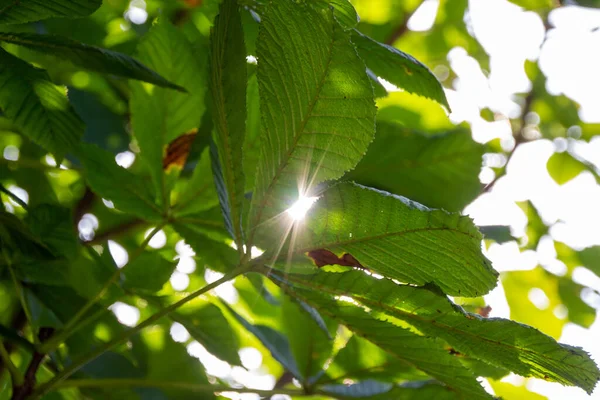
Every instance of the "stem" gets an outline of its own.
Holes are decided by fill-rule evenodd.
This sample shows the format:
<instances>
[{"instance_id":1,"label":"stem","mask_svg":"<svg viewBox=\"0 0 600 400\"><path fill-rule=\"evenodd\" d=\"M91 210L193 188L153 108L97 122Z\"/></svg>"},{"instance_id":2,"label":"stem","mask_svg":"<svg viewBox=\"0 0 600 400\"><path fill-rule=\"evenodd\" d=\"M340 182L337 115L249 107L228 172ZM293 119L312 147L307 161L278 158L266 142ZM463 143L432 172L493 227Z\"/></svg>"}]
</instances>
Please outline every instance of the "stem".
<instances>
[{"instance_id":1,"label":"stem","mask_svg":"<svg viewBox=\"0 0 600 400\"><path fill-rule=\"evenodd\" d=\"M12 381L12 385L13 387L22 385L24 381L24 376L12 361L9 354L4 345L2 341L0 341L0 358L6 366L10 374Z\"/></svg>"},{"instance_id":2,"label":"stem","mask_svg":"<svg viewBox=\"0 0 600 400\"><path fill-rule=\"evenodd\" d=\"M71 319L65 326L63 330L43 345L41 349L43 353L48 353L52 351L67 339L76 329L77 324L82 318L107 292L113 283L115 283L127 266L131 265L136 258L140 256L145 248L156 233L161 230L165 223L161 223L147 236L138 249L136 253L134 253L128 263L122 269L117 269L113 275L107 280L103 286Z\"/></svg>"},{"instance_id":3,"label":"stem","mask_svg":"<svg viewBox=\"0 0 600 400\"><path fill-rule=\"evenodd\" d=\"M12 269L12 264L8 256L4 252L4 257L7 263L7 267L11 276L14 286L22 308L27 320L30 324L31 328L33 332L34 342L36 345L38 342L36 332L37 332L37 328L34 323L32 316L25 298L24 293L21 286L19 281L17 278L13 268Z\"/></svg>"},{"instance_id":4,"label":"stem","mask_svg":"<svg viewBox=\"0 0 600 400\"><path fill-rule=\"evenodd\" d=\"M75 379L65 381L57 384L54 388L59 389L72 387L83 388L106 388L143 387L147 387L167 389L182 389L192 392L203 393L226 392L249 393L255 393L262 397L265 397L277 394L286 394L291 396L298 395L306 395L301 389L285 389L263 390L247 388L233 388L228 386L222 385L199 384L184 382L157 381L142 379Z\"/></svg>"},{"instance_id":5,"label":"stem","mask_svg":"<svg viewBox=\"0 0 600 400\"><path fill-rule=\"evenodd\" d=\"M78 360L58 374L51 380L44 384L34 391L31 398L34 399L46 394L54 388L61 382L66 379L86 364L99 356L105 352L124 342L132 336L154 323L158 320L185 304L203 294L240 275L251 270L253 265L242 265L235 269L218 280L204 287L154 314L134 327L124 332L112 340L95 349Z\"/></svg>"},{"instance_id":6,"label":"stem","mask_svg":"<svg viewBox=\"0 0 600 400\"><path fill-rule=\"evenodd\" d=\"M1 184L0 185L0 192L3 192L24 209L26 210L28 207L28 205L16 195L10 191Z\"/></svg>"}]
</instances>

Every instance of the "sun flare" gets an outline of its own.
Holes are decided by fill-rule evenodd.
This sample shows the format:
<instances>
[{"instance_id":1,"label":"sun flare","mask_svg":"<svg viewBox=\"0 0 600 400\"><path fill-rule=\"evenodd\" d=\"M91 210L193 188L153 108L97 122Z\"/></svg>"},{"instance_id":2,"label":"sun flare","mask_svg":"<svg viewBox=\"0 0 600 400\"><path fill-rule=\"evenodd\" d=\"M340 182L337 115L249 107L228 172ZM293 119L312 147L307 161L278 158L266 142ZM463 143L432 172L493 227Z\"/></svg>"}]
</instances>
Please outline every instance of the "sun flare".
<instances>
[{"instance_id":1,"label":"sun flare","mask_svg":"<svg viewBox=\"0 0 600 400\"><path fill-rule=\"evenodd\" d=\"M318 199L318 197L309 197L301 196L291 207L286 210L286 213L295 221L300 221L304 219L308 211L314 204Z\"/></svg>"}]
</instances>

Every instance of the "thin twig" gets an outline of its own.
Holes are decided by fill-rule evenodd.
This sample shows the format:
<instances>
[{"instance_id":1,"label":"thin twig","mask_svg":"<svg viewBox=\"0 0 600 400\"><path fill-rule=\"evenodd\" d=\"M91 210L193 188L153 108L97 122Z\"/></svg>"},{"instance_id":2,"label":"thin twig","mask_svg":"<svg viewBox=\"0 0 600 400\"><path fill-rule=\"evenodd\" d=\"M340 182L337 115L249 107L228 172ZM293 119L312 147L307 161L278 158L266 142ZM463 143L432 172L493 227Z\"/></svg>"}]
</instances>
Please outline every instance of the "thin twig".
<instances>
[{"instance_id":1,"label":"thin twig","mask_svg":"<svg viewBox=\"0 0 600 400\"><path fill-rule=\"evenodd\" d=\"M142 226L146 224L146 222L139 219L135 219L109 229L99 234L92 239L83 243L88 246L90 246L97 244L102 243L110 239L114 239L127 233L134 229Z\"/></svg>"},{"instance_id":2,"label":"thin twig","mask_svg":"<svg viewBox=\"0 0 600 400\"><path fill-rule=\"evenodd\" d=\"M10 374L12 381L13 388L15 386L22 385L24 381L24 377L19 370L12 361L9 354L2 341L0 341L0 358L6 367Z\"/></svg>"},{"instance_id":3,"label":"thin twig","mask_svg":"<svg viewBox=\"0 0 600 400\"><path fill-rule=\"evenodd\" d=\"M389 45L393 45L398 39L408 32L408 23L411 18L414 14L419 8L423 2L420 2L415 9L411 12L405 12L404 17L400 24L392 31L385 41L385 43Z\"/></svg>"},{"instance_id":4,"label":"thin twig","mask_svg":"<svg viewBox=\"0 0 600 400\"><path fill-rule=\"evenodd\" d=\"M16 195L10 191L1 184L0 185L0 192L2 192L9 196L9 197L23 208L26 209L28 208L28 205Z\"/></svg>"},{"instance_id":5,"label":"thin twig","mask_svg":"<svg viewBox=\"0 0 600 400\"><path fill-rule=\"evenodd\" d=\"M47 354L36 351L33 354L26 371L23 381L19 384L13 384L13 391L11 400L25 400L33 391L36 381L36 375L46 355ZM39 342L43 343L45 341L53 334L55 328L46 327L40 329L39 336Z\"/></svg>"},{"instance_id":6,"label":"thin twig","mask_svg":"<svg viewBox=\"0 0 600 400\"><path fill-rule=\"evenodd\" d=\"M55 389L72 387L85 388L112 388L145 387L168 389L179 389L199 393L217 393L222 392L255 393L262 397L280 394L295 396L305 395L303 391L299 389L281 389L265 390L246 388L235 388L223 385L219 385L201 384L185 382L158 381L143 379L76 379L62 382L56 385Z\"/></svg>"},{"instance_id":7,"label":"thin twig","mask_svg":"<svg viewBox=\"0 0 600 400\"><path fill-rule=\"evenodd\" d=\"M124 332L109 342L93 350L78 360L74 361L71 365L59 373L51 380L37 388L32 395L31 399L35 399L40 397L55 389L57 385L66 379L86 364L107 351L126 341L132 336L138 333L143 329L153 324L157 321L190 301L232 279L251 270L252 265L244 265L235 269L218 280L211 283L171 305L159 311L140 323L134 327Z\"/></svg>"},{"instance_id":8,"label":"thin twig","mask_svg":"<svg viewBox=\"0 0 600 400\"><path fill-rule=\"evenodd\" d=\"M145 248L156 233L164 227L165 223L162 223L155 228L147 237L130 259L127 265L120 269L117 269L111 277L106 281L101 289L92 297L88 301L71 319L65 326L62 331L45 344L42 348L45 353L49 353L53 350L71 335L75 327L82 318L89 310L93 306L104 296L111 286L115 283L122 273L130 265L132 265L133 261L142 254Z\"/></svg>"}]
</instances>

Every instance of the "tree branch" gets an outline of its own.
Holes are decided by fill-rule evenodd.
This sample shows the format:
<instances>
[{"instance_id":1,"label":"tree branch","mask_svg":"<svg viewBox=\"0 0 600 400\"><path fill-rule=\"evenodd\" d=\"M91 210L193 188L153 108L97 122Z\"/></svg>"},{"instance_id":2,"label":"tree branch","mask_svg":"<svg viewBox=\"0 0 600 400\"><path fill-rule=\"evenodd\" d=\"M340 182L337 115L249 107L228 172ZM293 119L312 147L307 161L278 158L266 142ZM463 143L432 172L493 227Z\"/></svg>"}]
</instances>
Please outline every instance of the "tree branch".
<instances>
[{"instance_id":1,"label":"tree branch","mask_svg":"<svg viewBox=\"0 0 600 400\"><path fill-rule=\"evenodd\" d=\"M46 354L38 351L34 351L23 380L18 384L13 380L13 391L11 400L25 400L33 391L36 380L36 374ZM45 341L50 338L54 331L54 328L46 327L40 328L39 337L39 341L43 343Z\"/></svg>"},{"instance_id":2,"label":"tree branch","mask_svg":"<svg viewBox=\"0 0 600 400\"><path fill-rule=\"evenodd\" d=\"M394 29L385 41L385 44L392 45L401 37L408 32L408 23L411 18L419 8L423 2L420 2L415 9L411 12L405 12L404 17L400 24Z\"/></svg>"}]
</instances>

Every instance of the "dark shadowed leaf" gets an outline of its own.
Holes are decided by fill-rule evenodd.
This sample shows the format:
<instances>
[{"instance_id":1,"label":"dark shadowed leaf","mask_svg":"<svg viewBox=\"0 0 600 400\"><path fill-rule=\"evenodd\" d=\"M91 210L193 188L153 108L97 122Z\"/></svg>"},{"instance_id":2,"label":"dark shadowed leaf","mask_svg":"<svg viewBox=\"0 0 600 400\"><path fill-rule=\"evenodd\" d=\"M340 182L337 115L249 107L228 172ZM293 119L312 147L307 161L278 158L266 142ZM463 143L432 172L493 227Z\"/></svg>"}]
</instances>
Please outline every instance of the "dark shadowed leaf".
<instances>
[{"instance_id":1,"label":"dark shadowed leaf","mask_svg":"<svg viewBox=\"0 0 600 400\"><path fill-rule=\"evenodd\" d=\"M71 62L76 65L86 69L106 74L110 74L143 81L157 85L182 90L183 88L170 82L135 59L127 55L98 47L85 44L64 37L49 35L40 35L32 33L22 33L0 32L0 42L7 42L52 55Z\"/></svg>"},{"instance_id":2,"label":"dark shadowed leaf","mask_svg":"<svg viewBox=\"0 0 600 400\"><path fill-rule=\"evenodd\" d=\"M117 165L113 155L93 145L82 144L77 153L83 165L88 183L94 192L106 199L113 201L116 208L148 220L160 220L161 210L154 202L154 198L149 189L147 183L127 170Z\"/></svg>"},{"instance_id":3,"label":"dark shadowed leaf","mask_svg":"<svg viewBox=\"0 0 600 400\"><path fill-rule=\"evenodd\" d=\"M53 17L78 18L86 16L91 14L102 5L102 0L2 0L0 3L0 24L18 24L28 22L37 21Z\"/></svg>"},{"instance_id":4,"label":"dark shadowed leaf","mask_svg":"<svg viewBox=\"0 0 600 400\"><path fill-rule=\"evenodd\" d=\"M76 144L83 134L84 126L69 104L66 94L66 89L52 84L46 72L36 68L0 48L0 106L7 117L13 120L16 126L28 137L34 142L61 158L68 152L74 150Z\"/></svg>"}]
</instances>

